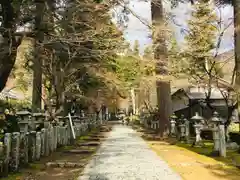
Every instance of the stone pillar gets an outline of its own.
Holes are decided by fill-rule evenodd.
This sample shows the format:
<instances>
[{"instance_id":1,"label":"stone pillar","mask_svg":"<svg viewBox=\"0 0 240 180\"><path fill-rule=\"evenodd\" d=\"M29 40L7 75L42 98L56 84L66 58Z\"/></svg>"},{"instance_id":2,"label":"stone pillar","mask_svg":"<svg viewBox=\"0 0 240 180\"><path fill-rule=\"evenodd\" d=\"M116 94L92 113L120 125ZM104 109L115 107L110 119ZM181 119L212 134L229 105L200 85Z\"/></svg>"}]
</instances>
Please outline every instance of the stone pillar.
<instances>
[{"instance_id":1,"label":"stone pillar","mask_svg":"<svg viewBox=\"0 0 240 180\"><path fill-rule=\"evenodd\" d=\"M82 122L82 134L84 135L86 131L86 123L84 122Z\"/></svg>"},{"instance_id":2,"label":"stone pillar","mask_svg":"<svg viewBox=\"0 0 240 180\"><path fill-rule=\"evenodd\" d=\"M34 162L36 159L36 131L31 131L29 137L29 162Z\"/></svg>"},{"instance_id":3,"label":"stone pillar","mask_svg":"<svg viewBox=\"0 0 240 180\"><path fill-rule=\"evenodd\" d=\"M40 160L42 147L41 136L41 132L37 132L36 135L36 160Z\"/></svg>"},{"instance_id":4,"label":"stone pillar","mask_svg":"<svg viewBox=\"0 0 240 180\"><path fill-rule=\"evenodd\" d=\"M60 146L61 142L61 131L60 126L56 126L57 132L57 139L56 148Z\"/></svg>"},{"instance_id":5,"label":"stone pillar","mask_svg":"<svg viewBox=\"0 0 240 180\"><path fill-rule=\"evenodd\" d=\"M201 124L195 124L194 126L196 135L195 144L195 145L199 145L200 144L202 140L200 135L202 126Z\"/></svg>"},{"instance_id":6,"label":"stone pillar","mask_svg":"<svg viewBox=\"0 0 240 180\"><path fill-rule=\"evenodd\" d=\"M78 137L78 126L76 125L74 126L75 136Z\"/></svg>"},{"instance_id":7,"label":"stone pillar","mask_svg":"<svg viewBox=\"0 0 240 180\"><path fill-rule=\"evenodd\" d=\"M78 125L78 137L82 136L81 135L81 125Z\"/></svg>"},{"instance_id":8,"label":"stone pillar","mask_svg":"<svg viewBox=\"0 0 240 180\"><path fill-rule=\"evenodd\" d=\"M83 135L82 134L82 123L80 123L79 126L79 136Z\"/></svg>"},{"instance_id":9,"label":"stone pillar","mask_svg":"<svg viewBox=\"0 0 240 180\"><path fill-rule=\"evenodd\" d=\"M211 120L214 126L213 129L214 148L214 152L212 153L218 153L218 155L223 156L227 155L226 154L226 149L225 138L225 134L224 134L223 134L223 137L220 136L222 136L222 132L223 130L223 133L226 133L224 131L224 124L221 118L220 118L218 113L216 112L214 112L212 117ZM223 129L222 131L221 127L223 123ZM224 143L223 141L224 138Z\"/></svg>"},{"instance_id":10,"label":"stone pillar","mask_svg":"<svg viewBox=\"0 0 240 180\"><path fill-rule=\"evenodd\" d=\"M171 131L169 132L171 132L171 136L175 136L176 134L176 123L175 119L171 119L170 123L171 127Z\"/></svg>"},{"instance_id":11,"label":"stone pillar","mask_svg":"<svg viewBox=\"0 0 240 180\"><path fill-rule=\"evenodd\" d=\"M226 127L226 133L225 131L226 137L226 142L229 143L231 142L229 132L229 125L227 129Z\"/></svg>"},{"instance_id":12,"label":"stone pillar","mask_svg":"<svg viewBox=\"0 0 240 180\"><path fill-rule=\"evenodd\" d=\"M75 125L74 127L75 137L77 137L77 132L78 134L77 130L77 127Z\"/></svg>"},{"instance_id":13,"label":"stone pillar","mask_svg":"<svg viewBox=\"0 0 240 180\"><path fill-rule=\"evenodd\" d=\"M54 139L53 135L54 136L53 132L53 128L52 125L50 125L48 131L48 137L49 145L48 143L49 147L49 152L52 153L53 151L53 147Z\"/></svg>"},{"instance_id":14,"label":"stone pillar","mask_svg":"<svg viewBox=\"0 0 240 180\"><path fill-rule=\"evenodd\" d=\"M44 123L45 115L44 113L33 113L32 117L33 115L32 123L35 128L41 124Z\"/></svg>"},{"instance_id":15,"label":"stone pillar","mask_svg":"<svg viewBox=\"0 0 240 180\"><path fill-rule=\"evenodd\" d=\"M53 127L54 135L54 150L55 152L57 148L58 136L58 130L57 126L55 126Z\"/></svg>"},{"instance_id":16,"label":"stone pillar","mask_svg":"<svg viewBox=\"0 0 240 180\"><path fill-rule=\"evenodd\" d=\"M46 135L45 136L46 132L46 129L44 128L42 129L41 130L41 156L45 156L46 144L46 139L45 141Z\"/></svg>"},{"instance_id":17,"label":"stone pillar","mask_svg":"<svg viewBox=\"0 0 240 180\"><path fill-rule=\"evenodd\" d=\"M20 165L27 165L29 161L28 155L29 143L29 133L21 132L20 135L20 142L21 140L20 145L21 143L20 148Z\"/></svg>"},{"instance_id":18,"label":"stone pillar","mask_svg":"<svg viewBox=\"0 0 240 180\"><path fill-rule=\"evenodd\" d=\"M185 134L186 142L189 143L190 141L190 130L189 123L188 119L185 118L184 120L185 124Z\"/></svg>"},{"instance_id":19,"label":"stone pillar","mask_svg":"<svg viewBox=\"0 0 240 180\"><path fill-rule=\"evenodd\" d=\"M204 120L204 118L200 116L199 115L197 111L195 114L196 115L192 117L191 120L195 123L194 126L196 135L195 140L196 141L192 144L195 145L193 144L197 145L201 143L202 142L201 135L200 137L201 130L203 126L202 123Z\"/></svg>"},{"instance_id":20,"label":"stone pillar","mask_svg":"<svg viewBox=\"0 0 240 180\"><path fill-rule=\"evenodd\" d=\"M48 121L44 121L44 128L47 129L50 127L50 122Z\"/></svg>"},{"instance_id":21,"label":"stone pillar","mask_svg":"<svg viewBox=\"0 0 240 180\"><path fill-rule=\"evenodd\" d=\"M67 145L70 145L71 137L71 128L69 124L66 129L67 136L66 134L67 138Z\"/></svg>"},{"instance_id":22,"label":"stone pillar","mask_svg":"<svg viewBox=\"0 0 240 180\"><path fill-rule=\"evenodd\" d=\"M4 155L4 166L3 164L4 168L3 166L4 171L4 175L7 175L9 171L9 167L8 169L10 160L11 146L11 135L12 137L11 133L6 133L4 137L4 144L5 148Z\"/></svg>"},{"instance_id":23,"label":"stone pillar","mask_svg":"<svg viewBox=\"0 0 240 180\"><path fill-rule=\"evenodd\" d=\"M219 138L219 132L218 125L214 124L214 126L212 130L213 132L213 136L214 146L214 150L215 152L219 152L219 146L220 148L219 141L220 143Z\"/></svg>"},{"instance_id":24,"label":"stone pillar","mask_svg":"<svg viewBox=\"0 0 240 180\"><path fill-rule=\"evenodd\" d=\"M79 125L80 129L80 136L82 136L83 132L83 123L80 123L80 127Z\"/></svg>"},{"instance_id":25,"label":"stone pillar","mask_svg":"<svg viewBox=\"0 0 240 180\"><path fill-rule=\"evenodd\" d=\"M63 146L66 145L66 126L63 126L62 129L62 144Z\"/></svg>"},{"instance_id":26,"label":"stone pillar","mask_svg":"<svg viewBox=\"0 0 240 180\"><path fill-rule=\"evenodd\" d=\"M19 132L16 132L12 133L11 151L11 161L10 166L12 171L14 172L18 172L19 168L20 152L20 134Z\"/></svg>"},{"instance_id":27,"label":"stone pillar","mask_svg":"<svg viewBox=\"0 0 240 180\"><path fill-rule=\"evenodd\" d=\"M99 125L102 125L102 110L100 110L99 115Z\"/></svg>"},{"instance_id":28,"label":"stone pillar","mask_svg":"<svg viewBox=\"0 0 240 180\"><path fill-rule=\"evenodd\" d=\"M2 143L0 143L0 155L3 156L4 154L4 144ZM0 173L4 173L4 170L3 167L4 169L3 165L4 165L2 161L1 160L0 167Z\"/></svg>"},{"instance_id":29,"label":"stone pillar","mask_svg":"<svg viewBox=\"0 0 240 180\"><path fill-rule=\"evenodd\" d=\"M49 126L46 130L46 135L45 133L46 136L45 138L46 144L45 148L46 146L45 152L46 156L49 156L50 152L50 142L51 144L50 139L51 141L50 136L50 130Z\"/></svg>"},{"instance_id":30,"label":"stone pillar","mask_svg":"<svg viewBox=\"0 0 240 180\"><path fill-rule=\"evenodd\" d=\"M185 124L181 124L179 125L180 131L180 139L178 140L182 140L185 139Z\"/></svg>"},{"instance_id":31,"label":"stone pillar","mask_svg":"<svg viewBox=\"0 0 240 180\"><path fill-rule=\"evenodd\" d=\"M66 131L65 129L66 137L66 145L69 145L69 133L70 135L69 130L69 126L66 126Z\"/></svg>"},{"instance_id":32,"label":"stone pillar","mask_svg":"<svg viewBox=\"0 0 240 180\"><path fill-rule=\"evenodd\" d=\"M55 136L54 132L54 128L51 124L51 152L54 152L54 147L55 141L54 143L55 138L54 134Z\"/></svg>"},{"instance_id":33,"label":"stone pillar","mask_svg":"<svg viewBox=\"0 0 240 180\"><path fill-rule=\"evenodd\" d=\"M60 141L59 139L60 143L59 142L60 146L63 146L64 145L65 137L65 127L64 126L60 126L60 134L59 132L60 136Z\"/></svg>"},{"instance_id":34,"label":"stone pillar","mask_svg":"<svg viewBox=\"0 0 240 180\"><path fill-rule=\"evenodd\" d=\"M63 133L62 131L63 135L62 141L63 145L62 143L63 147L65 145L67 145L67 127L65 126L63 126Z\"/></svg>"},{"instance_id":35,"label":"stone pillar","mask_svg":"<svg viewBox=\"0 0 240 180\"><path fill-rule=\"evenodd\" d=\"M20 111L16 113L16 114L18 118L18 123L20 128L20 132L28 133L29 129L29 124L31 117L31 113L27 111Z\"/></svg>"},{"instance_id":36,"label":"stone pillar","mask_svg":"<svg viewBox=\"0 0 240 180\"><path fill-rule=\"evenodd\" d=\"M225 127L223 123L222 122L219 126L219 143L220 147L219 149L219 153L221 157L226 157L226 146L225 131Z\"/></svg>"}]
</instances>

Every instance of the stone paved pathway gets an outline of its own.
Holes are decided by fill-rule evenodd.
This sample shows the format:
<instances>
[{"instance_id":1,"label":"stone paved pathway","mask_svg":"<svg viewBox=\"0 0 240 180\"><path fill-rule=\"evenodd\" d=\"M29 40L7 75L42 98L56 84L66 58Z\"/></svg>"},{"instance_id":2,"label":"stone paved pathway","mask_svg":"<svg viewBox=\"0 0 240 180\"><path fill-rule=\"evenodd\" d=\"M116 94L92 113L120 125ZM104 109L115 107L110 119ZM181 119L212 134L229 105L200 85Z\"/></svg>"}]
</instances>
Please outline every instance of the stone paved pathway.
<instances>
[{"instance_id":1,"label":"stone paved pathway","mask_svg":"<svg viewBox=\"0 0 240 180\"><path fill-rule=\"evenodd\" d=\"M159 158L138 135L135 131L128 127L120 125L115 125L110 133L108 138L103 143L100 148L96 154L86 167L83 172L82 176L77 179L79 180L181 180L181 177L177 173L173 172L165 162Z\"/></svg>"}]
</instances>

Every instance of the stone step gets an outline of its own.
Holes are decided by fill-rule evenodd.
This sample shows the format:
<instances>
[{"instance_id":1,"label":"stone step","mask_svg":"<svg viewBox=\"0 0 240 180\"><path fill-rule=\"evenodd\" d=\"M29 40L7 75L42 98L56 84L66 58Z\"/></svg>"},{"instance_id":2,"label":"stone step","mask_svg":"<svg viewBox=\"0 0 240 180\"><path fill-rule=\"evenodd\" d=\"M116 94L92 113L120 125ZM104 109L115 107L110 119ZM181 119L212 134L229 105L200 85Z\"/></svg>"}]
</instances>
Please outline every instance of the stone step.
<instances>
[{"instance_id":1,"label":"stone step","mask_svg":"<svg viewBox=\"0 0 240 180\"><path fill-rule=\"evenodd\" d=\"M93 138L89 137L91 138L87 138L83 140L92 141L101 141L101 139L99 138Z\"/></svg>"},{"instance_id":2,"label":"stone step","mask_svg":"<svg viewBox=\"0 0 240 180\"><path fill-rule=\"evenodd\" d=\"M101 135L91 135L91 138L100 138L98 139L102 138L105 138L105 136Z\"/></svg>"},{"instance_id":3,"label":"stone step","mask_svg":"<svg viewBox=\"0 0 240 180\"><path fill-rule=\"evenodd\" d=\"M86 163L69 162L63 162L59 161L59 162L57 161L55 162L47 162L46 165L47 168L80 168L84 167Z\"/></svg>"},{"instance_id":4,"label":"stone step","mask_svg":"<svg viewBox=\"0 0 240 180\"><path fill-rule=\"evenodd\" d=\"M77 154L90 154L95 152L92 150L85 150L77 149L73 149L71 150L66 150L62 152L66 153Z\"/></svg>"},{"instance_id":5,"label":"stone step","mask_svg":"<svg viewBox=\"0 0 240 180\"><path fill-rule=\"evenodd\" d=\"M98 142L88 142L84 143L78 143L77 146L98 146L101 144Z\"/></svg>"}]
</instances>

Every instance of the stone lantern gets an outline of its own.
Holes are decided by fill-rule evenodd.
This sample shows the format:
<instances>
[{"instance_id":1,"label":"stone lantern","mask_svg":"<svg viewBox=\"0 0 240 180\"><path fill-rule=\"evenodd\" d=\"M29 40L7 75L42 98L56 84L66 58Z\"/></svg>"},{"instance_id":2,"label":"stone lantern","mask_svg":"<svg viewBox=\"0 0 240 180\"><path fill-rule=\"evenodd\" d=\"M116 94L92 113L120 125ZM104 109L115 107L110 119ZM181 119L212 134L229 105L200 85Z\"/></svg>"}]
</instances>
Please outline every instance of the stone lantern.
<instances>
[{"instance_id":1,"label":"stone lantern","mask_svg":"<svg viewBox=\"0 0 240 180\"><path fill-rule=\"evenodd\" d=\"M178 118L175 114L174 112L173 115L172 114L170 122L171 126L171 134L172 136L176 135L176 119Z\"/></svg>"},{"instance_id":2,"label":"stone lantern","mask_svg":"<svg viewBox=\"0 0 240 180\"><path fill-rule=\"evenodd\" d=\"M194 122L194 126L196 135L195 140L195 144L200 144L201 140L202 140L200 135L202 127L202 124L203 118L201 115L200 117L197 111L195 114L195 116L194 116L190 119Z\"/></svg>"},{"instance_id":3,"label":"stone lantern","mask_svg":"<svg viewBox=\"0 0 240 180\"><path fill-rule=\"evenodd\" d=\"M74 124L74 125L79 126L81 126L81 118L80 120L81 116L74 116L73 115L72 120ZM83 118L84 118L84 117L83 116Z\"/></svg>"},{"instance_id":4,"label":"stone lantern","mask_svg":"<svg viewBox=\"0 0 240 180\"><path fill-rule=\"evenodd\" d=\"M189 143L190 139L190 133L189 120L186 118L184 118L185 130L185 134L186 142Z\"/></svg>"},{"instance_id":5,"label":"stone lantern","mask_svg":"<svg viewBox=\"0 0 240 180\"><path fill-rule=\"evenodd\" d=\"M184 123L184 120L185 118L183 114L182 113L179 119L179 123L182 124Z\"/></svg>"},{"instance_id":6,"label":"stone lantern","mask_svg":"<svg viewBox=\"0 0 240 180\"><path fill-rule=\"evenodd\" d=\"M226 155L226 150L225 133L225 128L223 120L219 117L219 114L215 111L211 120L213 124L213 133L214 147L214 151L216 154L216 152L220 154L218 155L225 157Z\"/></svg>"},{"instance_id":7,"label":"stone lantern","mask_svg":"<svg viewBox=\"0 0 240 180\"><path fill-rule=\"evenodd\" d=\"M57 116L59 126L63 127L62 126L64 125L65 121L66 118L62 116Z\"/></svg>"},{"instance_id":8,"label":"stone lantern","mask_svg":"<svg viewBox=\"0 0 240 180\"><path fill-rule=\"evenodd\" d=\"M44 122L45 114L43 113L33 113L33 120L31 122L31 126L32 130L35 130L37 128L35 127L39 127L41 123L42 125Z\"/></svg>"},{"instance_id":9,"label":"stone lantern","mask_svg":"<svg viewBox=\"0 0 240 180\"><path fill-rule=\"evenodd\" d=\"M28 130L29 123L31 119L31 113L28 111L20 111L15 114L18 116L19 119L18 122L20 128L20 132L28 133L29 129Z\"/></svg>"},{"instance_id":10,"label":"stone lantern","mask_svg":"<svg viewBox=\"0 0 240 180\"><path fill-rule=\"evenodd\" d=\"M184 119L185 121L184 115L181 115L180 119L179 120L180 135L179 137L180 139L181 140L185 138L185 124Z\"/></svg>"},{"instance_id":11,"label":"stone lantern","mask_svg":"<svg viewBox=\"0 0 240 180\"><path fill-rule=\"evenodd\" d=\"M213 118L212 116L211 120L215 125L219 125L221 122L221 118L220 120L218 112L215 111L213 114Z\"/></svg>"}]
</instances>

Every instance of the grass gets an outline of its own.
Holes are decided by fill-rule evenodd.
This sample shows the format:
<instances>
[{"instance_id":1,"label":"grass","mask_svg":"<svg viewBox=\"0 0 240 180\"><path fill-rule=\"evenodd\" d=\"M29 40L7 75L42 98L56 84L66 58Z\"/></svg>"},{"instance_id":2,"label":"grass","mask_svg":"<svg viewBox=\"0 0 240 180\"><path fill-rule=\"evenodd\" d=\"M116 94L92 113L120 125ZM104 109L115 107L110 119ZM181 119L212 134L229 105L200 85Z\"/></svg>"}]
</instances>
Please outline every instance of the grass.
<instances>
[{"instance_id":1,"label":"grass","mask_svg":"<svg viewBox=\"0 0 240 180\"><path fill-rule=\"evenodd\" d=\"M204 148L198 147L192 147L187 144L180 144L171 145L167 142L161 141L149 141L149 145L162 159L166 161L171 168L178 173L183 179L188 180L209 180L239 180L240 175L240 171L234 165L227 162L227 158L216 158L207 156L212 151L212 147L211 143L206 144Z\"/></svg>"},{"instance_id":2,"label":"grass","mask_svg":"<svg viewBox=\"0 0 240 180\"><path fill-rule=\"evenodd\" d=\"M63 146L62 149L65 150L69 150L74 148L74 146Z\"/></svg>"},{"instance_id":3,"label":"grass","mask_svg":"<svg viewBox=\"0 0 240 180\"><path fill-rule=\"evenodd\" d=\"M179 143L175 144L176 146L184 148L199 154L202 155L204 155L212 158L216 160L227 164L232 165L240 166L240 155L237 151L231 150L227 150L227 156L226 158L222 157L212 157L211 154L213 150L213 143L211 142L204 142L204 146L202 147L197 146L191 147L191 144Z\"/></svg>"},{"instance_id":4,"label":"grass","mask_svg":"<svg viewBox=\"0 0 240 180\"><path fill-rule=\"evenodd\" d=\"M9 174L8 177L2 178L0 179L11 180L22 180L22 178L21 173L15 173L13 174Z\"/></svg>"},{"instance_id":5,"label":"grass","mask_svg":"<svg viewBox=\"0 0 240 180\"><path fill-rule=\"evenodd\" d=\"M77 142L83 142L89 139L90 138L92 137L90 136L98 132L99 130L97 128L93 128L92 130L91 128L91 131L85 135L83 135L77 138Z\"/></svg>"},{"instance_id":6,"label":"grass","mask_svg":"<svg viewBox=\"0 0 240 180\"><path fill-rule=\"evenodd\" d=\"M202 158L207 157L206 161L209 160L209 157L215 160L231 166L238 166L236 167L240 168L240 153L239 153L235 150L227 150L227 155L224 159L224 157L214 157L210 155L212 154L214 145L213 142L209 141L204 141L203 145L202 147L196 146L192 147L192 146L193 145L189 144L178 142L175 144L174 142L174 145L180 148L189 150L198 154L199 154L199 157L197 158ZM141 128L140 124L139 126L136 126L136 130L137 129ZM203 154L204 156L202 156Z\"/></svg>"}]
</instances>

